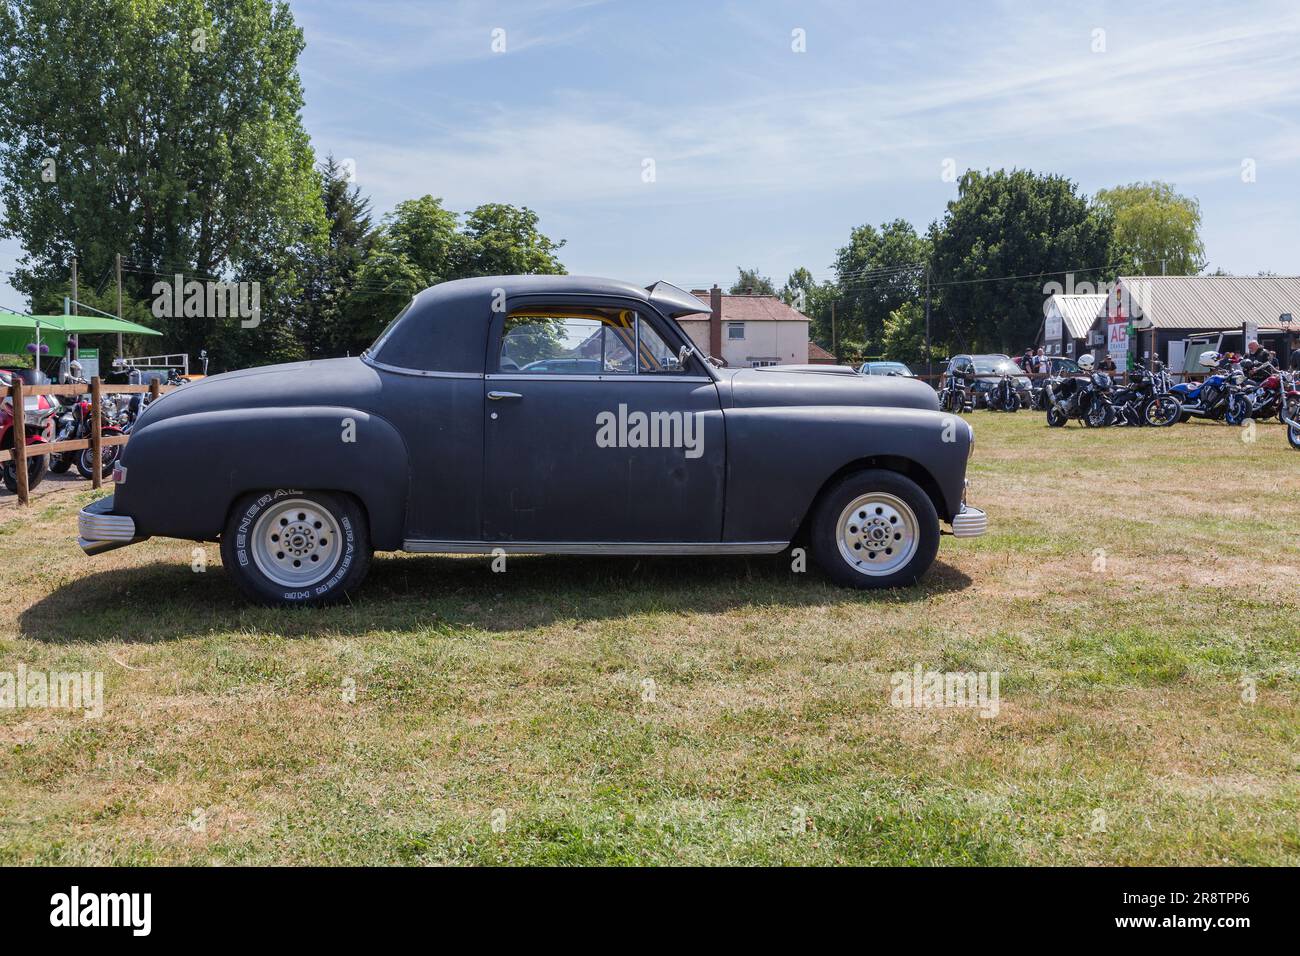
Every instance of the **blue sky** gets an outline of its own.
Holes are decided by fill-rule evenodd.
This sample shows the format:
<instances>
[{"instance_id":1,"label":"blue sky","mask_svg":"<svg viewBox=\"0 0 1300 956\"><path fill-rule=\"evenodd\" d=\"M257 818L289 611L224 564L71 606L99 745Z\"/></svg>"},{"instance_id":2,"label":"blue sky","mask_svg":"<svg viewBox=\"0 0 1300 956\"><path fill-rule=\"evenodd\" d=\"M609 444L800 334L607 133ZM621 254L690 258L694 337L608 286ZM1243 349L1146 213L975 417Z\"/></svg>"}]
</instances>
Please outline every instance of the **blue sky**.
<instances>
[{"instance_id":1,"label":"blue sky","mask_svg":"<svg viewBox=\"0 0 1300 956\"><path fill-rule=\"evenodd\" d=\"M549 235L569 240L561 256L570 271L692 286L731 282L737 265L756 266L780 282L798 265L828 278L835 251L855 225L904 217L922 230L957 192L942 169L1022 167L1069 176L1086 192L1134 180L1164 179L1201 200L1208 261L1234 272L1300 274L1300 8L1293 1L1253 3L829 2L470 2L291 0L307 42L300 66L306 93L305 122L317 152L354 161L357 181L381 214L403 199L431 192L457 211L491 200L531 206ZM10 269L17 249L0 246L0 269ZM493 52L493 30L504 30L505 52ZM795 30L803 31L806 53L792 50ZM1255 182L1242 181L1245 161L1254 162ZM654 182L643 181L645 160L654 160Z\"/></svg>"}]
</instances>

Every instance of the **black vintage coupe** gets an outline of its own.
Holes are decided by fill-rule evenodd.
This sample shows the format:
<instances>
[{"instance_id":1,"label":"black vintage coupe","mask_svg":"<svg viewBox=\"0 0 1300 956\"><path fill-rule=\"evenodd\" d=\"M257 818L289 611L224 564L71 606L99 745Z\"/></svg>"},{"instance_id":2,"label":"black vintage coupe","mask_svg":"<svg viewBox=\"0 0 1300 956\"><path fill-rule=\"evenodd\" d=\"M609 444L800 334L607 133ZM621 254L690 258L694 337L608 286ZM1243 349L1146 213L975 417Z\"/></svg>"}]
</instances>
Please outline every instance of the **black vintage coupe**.
<instances>
[{"instance_id":1,"label":"black vintage coupe","mask_svg":"<svg viewBox=\"0 0 1300 956\"><path fill-rule=\"evenodd\" d=\"M934 390L913 379L717 367L696 349L675 319L709 311L708 305L666 282L646 288L606 279L559 276L509 276L450 281L418 294L362 356L246 370L211 377L154 401L139 420L117 466L115 494L81 511L80 544L90 555L156 536L220 542L224 565L248 597L271 604L326 603L357 591L375 550L456 553L542 553L615 555L775 553L803 540L826 573L844 586L878 587L912 583L933 563L944 521L958 537L983 534L986 515L965 503L965 473L974 433L962 419L939 413Z\"/></svg>"}]
</instances>

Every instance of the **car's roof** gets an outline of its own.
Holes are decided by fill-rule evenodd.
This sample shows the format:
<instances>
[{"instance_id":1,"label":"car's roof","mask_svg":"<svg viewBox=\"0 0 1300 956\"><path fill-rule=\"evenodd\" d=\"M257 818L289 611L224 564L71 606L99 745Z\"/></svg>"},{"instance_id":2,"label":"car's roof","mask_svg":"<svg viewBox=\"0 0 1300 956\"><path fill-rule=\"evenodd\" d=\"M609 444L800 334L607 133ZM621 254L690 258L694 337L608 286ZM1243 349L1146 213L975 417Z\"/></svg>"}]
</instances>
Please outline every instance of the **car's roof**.
<instances>
[{"instance_id":1,"label":"car's roof","mask_svg":"<svg viewBox=\"0 0 1300 956\"><path fill-rule=\"evenodd\" d=\"M452 280L428 288L417 294L416 302L422 304L442 304L465 298L494 295L497 289L504 290L506 297L548 294L574 294L630 298L654 304L671 316L708 312L711 308L699 299L669 283L661 281L645 287L621 280L589 276L557 275L502 275Z\"/></svg>"},{"instance_id":2,"label":"car's roof","mask_svg":"<svg viewBox=\"0 0 1300 956\"><path fill-rule=\"evenodd\" d=\"M439 283L417 294L403 313L396 319L367 352L371 360L393 368L455 374L481 374L484 366L484 348L492 314L506 304L533 296L568 295L623 299L647 303L671 318L709 311L709 306L687 292L662 281L645 288L625 281L589 276L549 275L509 275L468 278Z\"/></svg>"}]
</instances>

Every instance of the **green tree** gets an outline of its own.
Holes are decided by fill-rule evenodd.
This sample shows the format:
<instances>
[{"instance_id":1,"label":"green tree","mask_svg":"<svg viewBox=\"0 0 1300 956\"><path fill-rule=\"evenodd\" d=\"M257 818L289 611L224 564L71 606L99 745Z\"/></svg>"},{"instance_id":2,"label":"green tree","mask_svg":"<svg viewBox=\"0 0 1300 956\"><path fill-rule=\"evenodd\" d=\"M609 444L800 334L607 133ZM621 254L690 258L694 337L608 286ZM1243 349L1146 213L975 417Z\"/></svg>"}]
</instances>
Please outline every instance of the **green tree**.
<instances>
[{"instance_id":1,"label":"green tree","mask_svg":"<svg viewBox=\"0 0 1300 956\"><path fill-rule=\"evenodd\" d=\"M219 349L233 361L257 360L256 351L281 334L263 326L283 321L298 290L296 258L325 239L325 220L309 141L301 122L302 94L296 63L304 42L286 3L267 0L103 0L69 3L64 0L9 0L0 11L0 88L0 196L3 234L20 240L24 253L12 281L40 309L66 283L70 258L77 256L83 275L100 275L120 252L129 263L128 293L137 300L152 299L152 281L182 272L188 278L220 277L262 283L262 326L255 330L198 317L164 320L165 348L192 352L231 336Z\"/></svg>"},{"instance_id":2,"label":"green tree","mask_svg":"<svg viewBox=\"0 0 1300 956\"><path fill-rule=\"evenodd\" d=\"M532 210L503 204L485 204L468 213L462 226L456 213L444 208L441 199L428 195L400 203L385 217L366 258L358 270L339 341L352 352L365 348L418 291L450 279L487 275L535 274L564 274L564 268L555 254L565 243L540 233L538 216Z\"/></svg>"},{"instance_id":3,"label":"green tree","mask_svg":"<svg viewBox=\"0 0 1300 956\"><path fill-rule=\"evenodd\" d=\"M356 287L357 275L375 240L369 201L350 180L346 169L330 155L319 168L320 188L329 230L327 242L309 256L306 263L303 294L298 311L298 332L305 354L310 357L341 355L351 344L348 330L351 324L346 313L346 306Z\"/></svg>"},{"instance_id":4,"label":"green tree","mask_svg":"<svg viewBox=\"0 0 1300 956\"><path fill-rule=\"evenodd\" d=\"M1199 235L1201 216L1199 204L1195 198L1178 194L1169 183L1153 181L1132 184L1099 191L1094 198L1095 202L1109 213L1114 222L1114 242L1119 272L1126 275L1140 274L1196 275L1205 268L1204 247Z\"/></svg>"},{"instance_id":5,"label":"green tree","mask_svg":"<svg viewBox=\"0 0 1300 956\"><path fill-rule=\"evenodd\" d=\"M943 222L932 227L934 284L941 295L942 307L931 319L935 337L962 349L1010 352L1021 350L1033 340L1043 319L1044 284L1068 273L1089 270L1096 279L1114 276L1111 254L1113 230L1109 214L1077 193L1074 182L1062 177L1036 174L1026 170L967 171L960 181L958 198L948 203Z\"/></svg>"},{"instance_id":6,"label":"green tree","mask_svg":"<svg viewBox=\"0 0 1300 956\"><path fill-rule=\"evenodd\" d=\"M538 230L539 217L532 209L498 203L490 203L479 206L467 214L456 248L454 278L493 275L539 274L564 274L566 270L557 257L557 253L565 244L565 240L552 240Z\"/></svg>"},{"instance_id":7,"label":"green tree","mask_svg":"<svg viewBox=\"0 0 1300 956\"><path fill-rule=\"evenodd\" d=\"M831 318L832 304L838 294L834 282L817 282L809 270L799 266L787 279L779 294L783 301L795 308L810 319L809 339L832 351L832 339Z\"/></svg>"},{"instance_id":8,"label":"green tree","mask_svg":"<svg viewBox=\"0 0 1300 956\"><path fill-rule=\"evenodd\" d=\"M734 295L751 293L759 295L776 295L776 290L774 284L771 279L760 274L757 269L738 268L738 277L727 293Z\"/></svg>"},{"instance_id":9,"label":"green tree","mask_svg":"<svg viewBox=\"0 0 1300 956\"><path fill-rule=\"evenodd\" d=\"M888 360L905 362L919 374L924 372L927 362L925 318L924 302L908 302L889 314L885 322L881 337L881 354ZM945 356L945 349L933 342L932 360L941 361Z\"/></svg>"},{"instance_id":10,"label":"green tree","mask_svg":"<svg viewBox=\"0 0 1300 956\"><path fill-rule=\"evenodd\" d=\"M923 296L925 268L930 256L930 243L905 220L897 219L878 228L867 223L851 231L848 244L838 250L834 267L837 275L838 304L836 311L837 339L850 351L873 353L879 352L880 337L887 317L904 304Z\"/></svg>"}]
</instances>

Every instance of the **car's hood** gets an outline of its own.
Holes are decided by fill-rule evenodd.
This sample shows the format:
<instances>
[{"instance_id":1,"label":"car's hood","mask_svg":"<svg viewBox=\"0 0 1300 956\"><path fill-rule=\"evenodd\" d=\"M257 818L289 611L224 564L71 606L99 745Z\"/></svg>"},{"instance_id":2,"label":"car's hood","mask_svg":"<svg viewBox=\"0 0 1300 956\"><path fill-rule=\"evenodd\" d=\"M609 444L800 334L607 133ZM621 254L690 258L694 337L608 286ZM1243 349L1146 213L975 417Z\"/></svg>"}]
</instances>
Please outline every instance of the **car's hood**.
<instances>
[{"instance_id":1,"label":"car's hood","mask_svg":"<svg viewBox=\"0 0 1300 956\"><path fill-rule=\"evenodd\" d=\"M364 408L369 404L367 399L377 395L381 385L378 373L359 358L339 358L259 367L218 374L179 387L150 405L136 426L137 430L159 421L186 414L239 408L335 405Z\"/></svg>"},{"instance_id":2,"label":"car's hood","mask_svg":"<svg viewBox=\"0 0 1300 956\"><path fill-rule=\"evenodd\" d=\"M719 369L724 394L730 392L730 407L785 406L868 406L913 408L938 411L938 402L935 390L920 380L900 377L847 375L833 371L783 370L779 366L765 369Z\"/></svg>"}]
</instances>

